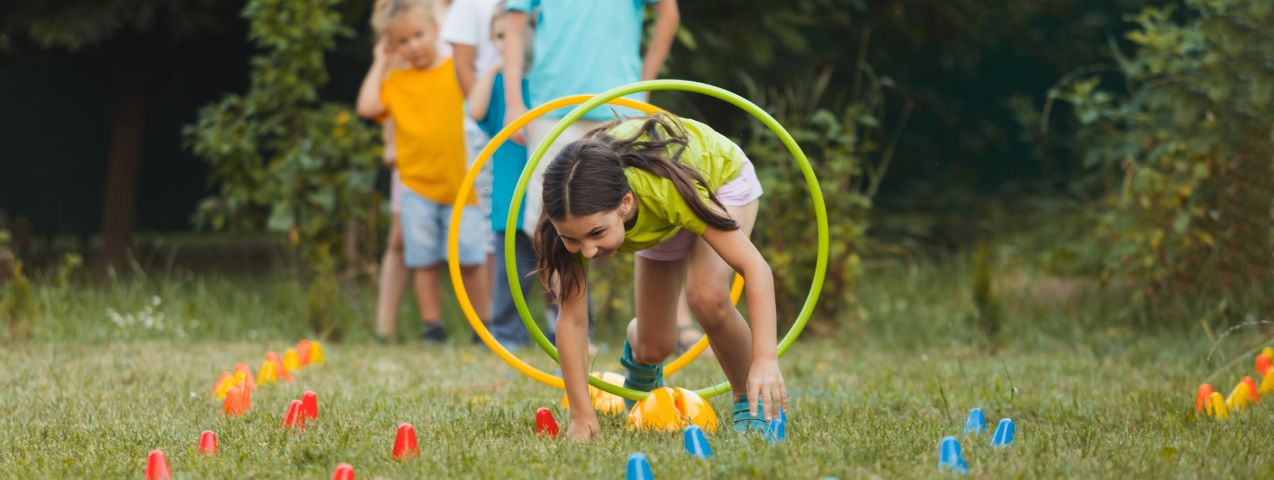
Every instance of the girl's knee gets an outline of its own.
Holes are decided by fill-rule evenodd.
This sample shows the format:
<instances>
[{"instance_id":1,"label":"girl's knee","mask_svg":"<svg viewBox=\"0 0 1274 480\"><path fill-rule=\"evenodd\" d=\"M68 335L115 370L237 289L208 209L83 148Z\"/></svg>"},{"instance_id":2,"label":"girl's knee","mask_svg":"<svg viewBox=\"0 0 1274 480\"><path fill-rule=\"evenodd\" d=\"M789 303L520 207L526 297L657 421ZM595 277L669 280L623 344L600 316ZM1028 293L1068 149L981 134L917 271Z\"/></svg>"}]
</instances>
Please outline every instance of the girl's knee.
<instances>
[{"instance_id":1,"label":"girl's knee","mask_svg":"<svg viewBox=\"0 0 1274 480\"><path fill-rule=\"evenodd\" d=\"M676 346L675 342L659 342L645 341L633 346L634 359L643 364L652 365L660 364L674 353Z\"/></svg>"},{"instance_id":2,"label":"girl's knee","mask_svg":"<svg viewBox=\"0 0 1274 480\"><path fill-rule=\"evenodd\" d=\"M700 324L706 329L711 329L722 324L732 316L734 307L730 299L728 290L715 287L692 287L687 290L687 299L692 312Z\"/></svg>"}]
</instances>

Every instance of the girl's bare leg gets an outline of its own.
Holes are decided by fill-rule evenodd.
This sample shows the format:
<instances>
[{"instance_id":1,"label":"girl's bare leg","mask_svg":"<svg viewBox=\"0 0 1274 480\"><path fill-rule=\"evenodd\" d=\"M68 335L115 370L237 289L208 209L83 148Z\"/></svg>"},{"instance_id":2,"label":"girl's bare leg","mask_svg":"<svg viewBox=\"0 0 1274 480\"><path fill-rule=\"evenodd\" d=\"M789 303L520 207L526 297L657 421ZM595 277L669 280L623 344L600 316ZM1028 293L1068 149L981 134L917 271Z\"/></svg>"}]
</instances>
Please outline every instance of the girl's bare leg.
<instances>
[{"instance_id":1,"label":"girl's bare leg","mask_svg":"<svg viewBox=\"0 0 1274 480\"><path fill-rule=\"evenodd\" d=\"M636 256L635 277L636 318L629 323L627 338L633 351L633 359L642 364L657 365L674 352L677 345L677 301L684 285L687 260L658 261Z\"/></svg>"},{"instance_id":2,"label":"girl's bare leg","mask_svg":"<svg viewBox=\"0 0 1274 480\"><path fill-rule=\"evenodd\" d=\"M691 310L709 338L709 342L731 385L735 398L746 396L748 375L752 359L752 338L750 329L740 313L733 305L729 297L730 282L735 272L704 240L698 239L689 260L687 296ZM743 233L749 236L754 225L758 209L758 203L754 202L745 206L725 208L730 216L738 222Z\"/></svg>"},{"instance_id":3,"label":"girl's bare leg","mask_svg":"<svg viewBox=\"0 0 1274 480\"><path fill-rule=\"evenodd\" d=\"M395 327L397 314L406 288L409 271L404 262L402 234L398 216L393 214L386 250L382 260L378 291L377 314L375 333L383 338L392 340L395 336Z\"/></svg>"}]
</instances>

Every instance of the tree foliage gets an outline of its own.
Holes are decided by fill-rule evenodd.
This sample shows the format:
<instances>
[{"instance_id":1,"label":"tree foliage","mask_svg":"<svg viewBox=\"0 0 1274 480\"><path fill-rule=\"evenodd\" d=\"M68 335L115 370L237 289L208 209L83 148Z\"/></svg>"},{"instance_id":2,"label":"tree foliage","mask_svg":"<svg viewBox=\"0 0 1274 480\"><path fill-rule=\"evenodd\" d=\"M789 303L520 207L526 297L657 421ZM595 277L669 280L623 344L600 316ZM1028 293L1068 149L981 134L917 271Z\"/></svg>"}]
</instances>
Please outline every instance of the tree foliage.
<instances>
[{"instance_id":1,"label":"tree foliage","mask_svg":"<svg viewBox=\"0 0 1274 480\"><path fill-rule=\"evenodd\" d=\"M217 187L217 194L201 202L195 217L198 223L216 230L261 231L287 235L307 260L316 261L342 246L349 221L370 220L379 213L379 196L374 189L380 147L374 129L356 119L348 105L319 101L318 88L328 80L323 53L333 48L337 38L353 36L334 9L336 0L252 0L242 12L250 23L250 39L262 50L251 58L251 85L246 93L228 95L219 102L202 108L197 121L184 130L191 149L211 165L210 179Z\"/></svg>"},{"instance_id":2,"label":"tree foliage","mask_svg":"<svg viewBox=\"0 0 1274 480\"><path fill-rule=\"evenodd\" d=\"M1274 44L1274 3L1233 0L1187 0L1187 9L1147 8L1130 18L1140 26L1125 37L1136 45L1135 53L1119 59L1123 77L1119 88L1106 87L1098 76L1082 78L1053 94L1074 104L1076 116L1083 123L1088 165L1110 171L1110 194L1100 205L1101 238L1110 245L1109 272L1129 275L1143 283L1143 292L1157 298L1185 292L1206 292L1265 285L1274 277L1274 58L1268 48Z\"/></svg>"}]
</instances>

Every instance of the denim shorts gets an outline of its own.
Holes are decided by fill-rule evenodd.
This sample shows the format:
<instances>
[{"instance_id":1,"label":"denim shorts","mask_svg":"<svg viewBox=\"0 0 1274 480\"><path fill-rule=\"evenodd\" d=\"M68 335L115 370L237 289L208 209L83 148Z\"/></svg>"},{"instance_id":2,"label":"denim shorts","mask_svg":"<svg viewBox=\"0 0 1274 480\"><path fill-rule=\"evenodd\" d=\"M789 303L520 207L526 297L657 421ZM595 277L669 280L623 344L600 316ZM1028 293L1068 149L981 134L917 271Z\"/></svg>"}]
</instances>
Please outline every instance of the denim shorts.
<instances>
[{"instance_id":1,"label":"denim shorts","mask_svg":"<svg viewBox=\"0 0 1274 480\"><path fill-rule=\"evenodd\" d=\"M408 188L403 188L400 217L405 253L405 264L410 268L424 268L445 262L447 258L447 240L452 212L452 205L443 205L422 196ZM491 236L489 222L479 205L468 205L464 209L459 232L459 263L466 266L480 265L485 261Z\"/></svg>"}]
</instances>

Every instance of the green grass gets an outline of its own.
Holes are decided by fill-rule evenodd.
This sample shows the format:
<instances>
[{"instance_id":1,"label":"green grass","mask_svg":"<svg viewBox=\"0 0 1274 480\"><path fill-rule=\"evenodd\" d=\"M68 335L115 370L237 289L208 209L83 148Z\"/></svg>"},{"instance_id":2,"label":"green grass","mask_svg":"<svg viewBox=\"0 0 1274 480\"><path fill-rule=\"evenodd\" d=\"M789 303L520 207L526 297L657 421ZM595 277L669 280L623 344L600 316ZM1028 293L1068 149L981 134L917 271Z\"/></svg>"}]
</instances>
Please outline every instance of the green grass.
<instances>
[{"instance_id":1,"label":"green grass","mask_svg":"<svg viewBox=\"0 0 1274 480\"><path fill-rule=\"evenodd\" d=\"M1251 369L1250 357L1229 368L1222 366L1265 339L1259 322L1212 342L1200 327L1137 328L1116 320L1121 298L1101 293L1061 299L1011 292L1003 294L1004 325L993 346L979 346L963 266L946 265L907 270L886 268L868 270L858 297L859 312L835 334L823 333L798 343L782 363L792 398L787 442L772 447L759 438L723 431L709 435L717 459L702 462L681 453L681 435L625 431L620 417L603 418L604 437L589 444L539 438L532 433L534 409L550 405L561 420L560 392L520 376L483 349L464 345L430 348L412 342L386 347L373 345L359 329L371 319L351 318L346 342L325 344L329 363L301 371L294 383L262 387L253 397L253 409L241 418L225 419L209 392L219 373L240 360L258 368L266 350L281 351L305 333L305 323L297 318L303 285L288 286L286 278L186 277L126 280L104 288L36 287L40 308L30 341L5 345L0 354L0 478L140 478L149 449L163 449L177 477L230 478L327 478L338 463L352 463L360 478L510 477L521 478L616 478L630 452L645 452L658 478L788 478L935 477L939 438L958 434L968 408L981 405L992 425L1003 416L1017 420L1017 440L1009 449L990 450L987 436L960 436L972 477L1077 477L1081 478L1258 477L1274 475L1268 432L1274 431L1274 405L1257 406L1224 423L1193 415L1193 387L1219 368L1217 387L1225 392ZM309 388L319 393L320 420L302 432L286 432L280 425L287 403ZM412 461L396 463L389 456L397 424L414 423L424 455ZM605 345L594 368L616 370L619 321L602 321L597 340ZM671 383L699 387L722 378L714 361L700 359ZM218 433L222 452L210 458L195 454L198 436L205 428ZM544 369L552 367L537 349L522 354ZM353 311L363 308L367 291L351 294ZM727 409L725 398L711 401L719 413Z\"/></svg>"}]
</instances>

